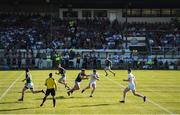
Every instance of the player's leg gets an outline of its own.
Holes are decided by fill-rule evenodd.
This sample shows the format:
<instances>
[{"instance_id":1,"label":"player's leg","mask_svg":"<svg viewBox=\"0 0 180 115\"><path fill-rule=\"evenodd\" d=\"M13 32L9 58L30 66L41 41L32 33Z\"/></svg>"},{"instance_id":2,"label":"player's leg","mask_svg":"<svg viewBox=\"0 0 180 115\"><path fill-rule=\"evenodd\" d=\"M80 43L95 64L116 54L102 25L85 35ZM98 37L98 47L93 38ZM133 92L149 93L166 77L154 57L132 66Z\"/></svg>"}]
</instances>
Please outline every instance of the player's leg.
<instances>
[{"instance_id":1,"label":"player's leg","mask_svg":"<svg viewBox=\"0 0 180 115\"><path fill-rule=\"evenodd\" d=\"M107 69L107 68L106 66L104 70L106 74L105 76L108 76Z\"/></svg>"},{"instance_id":2,"label":"player's leg","mask_svg":"<svg viewBox=\"0 0 180 115\"><path fill-rule=\"evenodd\" d=\"M68 95L69 97L71 92L72 94L75 90L79 90L80 88L79 84L77 83L75 83L74 87L66 93L68 93Z\"/></svg>"},{"instance_id":3,"label":"player's leg","mask_svg":"<svg viewBox=\"0 0 180 115\"><path fill-rule=\"evenodd\" d=\"M113 72L111 68L110 66L108 70L115 76L115 72Z\"/></svg>"},{"instance_id":4,"label":"player's leg","mask_svg":"<svg viewBox=\"0 0 180 115\"><path fill-rule=\"evenodd\" d=\"M91 98L96 88L96 84L93 83L92 86L92 90L90 96Z\"/></svg>"},{"instance_id":5,"label":"player's leg","mask_svg":"<svg viewBox=\"0 0 180 115\"><path fill-rule=\"evenodd\" d=\"M59 83L64 84L62 77L58 80Z\"/></svg>"},{"instance_id":6,"label":"player's leg","mask_svg":"<svg viewBox=\"0 0 180 115\"><path fill-rule=\"evenodd\" d=\"M45 97L44 97L42 102L40 106L44 106L43 105L47 98L50 93L49 89L47 89L46 92Z\"/></svg>"},{"instance_id":7,"label":"player's leg","mask_svg":"<svg viewBox=\"0 0 180 115\"><path fill-rule=\"evenodd\" d=\"M66 89L67 87L68 91L70 88L67 84L66 79L65 77L61 77L58 81L60 83L64 85Z\"/></svg>"},{"instance_id":8,"label":"player's leg","mask_svg":"<svg viewBox=\"0 0 180 115\"><path fill-rule=\"evenodd\" d=\"M55 89L54 88L51 92L51 94L53 98L53 107L57 106L56 105L56 99L55 95L56 95Z\"/></svg>"},{"instance_id":9,"label":"player's leg","mask_svg":"<svg viewBox=\"0 0 180 115\"><path fill-rule=\"evenodd\" d=\"M124 89L123 94L123 99L119 102L124 103L125 101L126 93L131 90L129 89L128 87Z\"/></svg>"},{"instance_id":10,"label":"player's leg","mask_svg":"<svg viewBox=\"0 0 180 115\"><path fill-rule=\"evenodd\" d=\"M57 97L53 96L53 107L57 106L56 105L56 98Z\"/></svg>"},{"instance_id":11,"label":"player's leg","mask_svg":"<svg viewBox=\"0 0 180 115\"><path fill-rule=\"evenodd\" d=\"M24 97L24 95L25 91L29 88L25 86L24 87L22 90L22 95L20 99L19 100L19 101L23 101Z\"/></svg>"},{"instance_id":12,"label":"player's leg","mask_svg":"<svg viewBox=\"0 0 180 115\"><path fill-rule=\"evenodd\" d=\"M66 79L65 77L62 81L66 89L67 87L68 91L70 88L67 83Z\"/></svg>"},{"instance_id":13,"label":"player's leg","mask_svg":"<svg viewBox=\"0 0 180 115\"><path fill-rule=\"evenodd\" d=\"M82 93L87 89L91 88L90 87L90 84L84 88L81 92Z\"/></svg>"},{"instance_id":14,"label":"player's leg","mask_svg":"<svg viewBox=\"0 0 180 115\"><path fill-rule=\"evenodd\" d=\"M67 93L69 97L70 95L74 90L75 88L75 84L73 88L71 88Z\"/></svg>"},{"instance_id":15,"label":"player's leg","mask_svg":"<svg viewBox=\"0 0 180 115\"><path fill-rule=\"evenodd\" d=\"M140 93L136 92L136 90L132 90L132 93L136 96L141 97L144 101L145 103L146 100L146 96L141 95Z\"/></svg>"},{"instance_id":16,"label":"player's leg","mask_svg":"<svg viewBox=\"0 0 180 115\"><path fill-rule=\"evenodd\" d=\"M33 94L40 93L45 93L44 90L34 90L34 88L30 88L30 89Z\"/></svg>"}]
</instances>

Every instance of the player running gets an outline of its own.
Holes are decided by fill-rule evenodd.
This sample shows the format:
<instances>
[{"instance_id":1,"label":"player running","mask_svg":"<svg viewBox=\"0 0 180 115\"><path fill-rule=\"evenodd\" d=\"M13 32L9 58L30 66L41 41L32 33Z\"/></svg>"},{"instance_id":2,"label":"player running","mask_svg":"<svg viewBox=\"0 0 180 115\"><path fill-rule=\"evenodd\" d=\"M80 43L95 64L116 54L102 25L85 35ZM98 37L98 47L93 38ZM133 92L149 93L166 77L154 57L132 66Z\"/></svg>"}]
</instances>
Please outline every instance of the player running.
<instances>
[{"instance_id":1,"label":"player running","mask_svg":"<svg viewBox=\"0 0 180 115\"><path fill-rule=\"evenodd\" d=\"M85 69L82 69L81 72L80 72L75 80L75 84L74 87L67 92L67 93L69 97L71 93L72 94L75 90L79 90L80 88L80 82L85 79L88 79L87 75L88 76L90 76L85 74Z\"/></svg>"},{"instance_id":2,"label":"player running","mask_svg":"<svg viewBox=\"0 0 180 115\"><path fill-rule=\"evenodd\" d=\"M66 70L60 65L62 64L59 64L58 69L59 72L57 73L58 72L54 73L58 75L61 74L62 77L58 80L58 82L64 85L66 89L67 87L68 91L70 88L67 84L66 77L65 72L66 74Z\"/></svg>"},{"instance_id":3,"label":"player running","mask_svg":"<svg viewBox=\"0 0 180 115\"><path fill-rule=\"evenodd\" d=\"M43 101L41 105L40 106L42 107L44 103L46 100L46 99L49 95L50 93L52 95L53 99L53 107L57 106L56 105L56 98L55 97L57 89L57 85L55 79L52 77L52 73L50 73L49 75L49 79L48 77L45 82L45 86L47 86L47 91L46 89L45 98L44 96Z\"/></svg>"},{"instance_id":4,"label":"player running","mask_svg":"<svg viewBox=\"0 0 180 115\"><path fill-rule=\"evenodd\" d=\"M44 93L44 91L43 90L35 91L34 90L33 86L32 77L30 73L28 68L24 71L26 72L25 75L26 73L25 78L23 81L22 79L23 83L26 79L26 82L24 88L22 90L22 95L20 99L17 101L23 101L24 99L24 94L27 89L30 89L33 94L38 93L42 93L40 92Z\"/></svg>"},{"instance_id":5,"label":"player running","mask_svg":"<svg viewBox=\"0 0 180 115\"><path fill-rule=\"evenodd\" d=\"M96 88L96 80L99 80L99 76L95 69L94 69L92 74L88 76L91 76L90 82L88 86L84 88L81 92L82 94L86 89L90 89L88 88L92 87L92 89L91 93L89 97L93 97L93 94Z\"/></svg>"},{"instance_id":6,"label":"player running","mask_svg":"<svg viewBox=\"0 0 180 115\"><path fill-rule=\"evenodd\" d=\"M125 79L122 81L127 81L128 83L128 87L125 88L123 92L123 100L119 101L122 103L125 103L125 97L127 92L131 90L134 95L142 98L145 103L146 99L146 96L142 96L142 95L136 92L135 84L136 86L135 80L135 76L131 73L131 69L128 69L128 79L127 80Z\"/></svg>"},{"instance_id":7,"label":"player running","mask_svg":"<svg viewBox=\"0 0 180 115\"><path fill-rule=\"evenodd\" d=\"M115 77L115 72L114 72L111 70L112 62L109 58L106 58L105 62L105 66L106 66L104 70L106 74L105 76L108 76L107 70L109 70Z\"/></svg>"}]
</instances>

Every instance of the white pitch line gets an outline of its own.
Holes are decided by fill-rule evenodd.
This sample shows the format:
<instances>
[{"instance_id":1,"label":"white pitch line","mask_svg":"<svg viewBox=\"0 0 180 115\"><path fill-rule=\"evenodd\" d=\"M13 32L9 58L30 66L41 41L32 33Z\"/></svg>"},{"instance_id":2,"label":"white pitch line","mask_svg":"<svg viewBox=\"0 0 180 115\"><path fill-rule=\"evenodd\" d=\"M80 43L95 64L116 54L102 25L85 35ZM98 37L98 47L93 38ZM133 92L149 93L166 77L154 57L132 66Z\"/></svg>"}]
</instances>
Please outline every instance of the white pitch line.
<instances>
[{"instance_id":1,"label":"white pitch line","mask_svg":"<svg viewBox=\"0 0 180 115\"><path fill-rule=\"evenodd\" d=\"M164 107L153 101L148 98L147 97L147 101L155 105L166 112L170 114L175 114ZM107 79L111 81L119 86L123 88L124 88L126 87L121 84L112 80L107 77L104 77Z\"/></svg>"},{"instance_id":2,"label":"white pitch line","mask_svg":"<svg viewBox=\"0 0 180 115\"><path fill-rule=\"evenodd\" d=\"M14 85L20 78L23 74L22 72L19 77L16 78L16 80L12 82L12 83L2 95L1 94L0 101L8 92Z\"/></svg>"}]
</instances>

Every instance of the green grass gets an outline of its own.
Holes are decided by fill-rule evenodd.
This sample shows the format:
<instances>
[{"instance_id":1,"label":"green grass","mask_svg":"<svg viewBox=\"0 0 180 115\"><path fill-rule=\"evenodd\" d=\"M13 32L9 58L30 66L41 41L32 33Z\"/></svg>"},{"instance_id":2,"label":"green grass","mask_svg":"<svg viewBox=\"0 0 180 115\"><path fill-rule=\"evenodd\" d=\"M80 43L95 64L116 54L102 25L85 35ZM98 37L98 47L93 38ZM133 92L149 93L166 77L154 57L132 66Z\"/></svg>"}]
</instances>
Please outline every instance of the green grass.
<instances>
[{"instance_id":1,"label":"green grass","mask_svg":"<svg viewBox=\"0 0 180 115\"><path fill-rule=\"evenodd\" d=\"M72 96L68 97L66 92L67 92L63 85L58 84L57 99L57 103L56 108L52 108L52 99L48 99L45 103L43 107L38 107L41 103L44 96L43 94L33 94L28 91L25 93L25 97L24 102L20 102L16 101L21 97L21 91L24 85L25 84L21 81L24 77L24 71L0 71L0 114L170 114L168 113L180 114L180 71L143 71L137 70L133 72L136 77L137 87L136 86L137 91L148 97L148 101L144 103L142 99L137 97L133 96L131 92L127 93L126 103L124 104L119 103L120 98L122 97L122 93L123 89L121 86L127 86L127 83L121 80L127 78L127 72L123 70L116 70L116 78L111 75L107 78L103 76L105 71L99 70L100 77L100 81L97 81L97 88L94 94L94 98L89 98L90 89L85 91L82 95L80 90L75 92ZM45 89L44 82L50 72L56 73L54 70L48 70L40 71L31 71L33 78L35 89ZM67 78L68 82L71 87L74 85L74 81L79 71L77 70L67 70ZM89 80L84 80L81 84L81 88L85 87L88 84ZM2 96L10 86L15 80L17 80L3 97ZM54 76L57 81L60 77ZM89 69L86 73L92 73Z\"/></svg>"}]
</instances>

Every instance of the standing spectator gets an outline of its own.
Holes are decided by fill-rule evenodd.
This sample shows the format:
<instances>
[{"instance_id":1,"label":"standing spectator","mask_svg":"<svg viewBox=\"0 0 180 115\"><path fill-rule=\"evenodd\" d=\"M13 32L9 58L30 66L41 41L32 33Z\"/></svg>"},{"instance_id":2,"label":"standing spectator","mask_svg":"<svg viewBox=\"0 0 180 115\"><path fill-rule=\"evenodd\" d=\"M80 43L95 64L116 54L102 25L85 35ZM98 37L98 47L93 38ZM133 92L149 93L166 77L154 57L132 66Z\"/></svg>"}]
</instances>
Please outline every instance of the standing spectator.
<instances>
[{"instance_id":1,"label":"standing spectator","mask_svg":"<svg viewBox=\"0 0 180 115\"><path fill-rule=\"evenodd\" d=\"M18 69L21 69L21 66L22 62L21 64L22 59L20 54L19 52L18 59Z\"/></svg>"},{"instance_id":2,"label":"standing spectator","mask_svg":"<svg viewBox=\"0 0 180 115\"><path fill-rule=\"evenodd\" d=\"M82 68L87 69L88 59L87 60L87 55L84 55L83 61Z\"/></svg>"},{"instance_id":3,"label":"standing spectator","mask_svg":"<svg viewBox=\"0 0 180 115\"><path fill-rule=\"evenodd\" d=\"M46 60L47 64L47 68L51 68L52 67L52 63L51 56L52 55L48 54L47 54L46 58L47 56Z\"/></svg>"},{"instance_id":4,"label":"standing spectator","mask_svg":"<svg viewBox=\"0 0 180 115\"><path fill-rule=\"evenodd\" d=\"M69 54L67 52L64 58L65 60L65 67L68 68L69 66Z\"/></svg>"},{"instance_id":5,"label":"standing spectator","mask_svg":"<svg viewBox=\"0 0 180 115\"><path fill-rule=\"evenodd\" d=\"M70 59L74 59L76 55L75 54L74 50L72 48L69 52L69 55Z\"/></svg>"},{"instance_id":6,"label":"standing spectator","mask_svg":"<svg viewBox=\"0 0 180 115\"><path fill-rule=\"evenodd\" d=\"M101 58L99 54L97 56L97 68L99 68L100 70L101 66Z\"/></svg>"},{"instance_id":7,"label":"standing spectator","mask_svg":"<svg viewBox=\"0 0 180 115\"><path fill-rule=\"evenodd\" d=\"M29 68L30 66L30 59L28 54L27 53L26 62L26 67Z\"/></svg>"},{"instance_id":8,"label":"standing spectator","mask_svg":"<svg viewBox=\"0 0 180 115\"><path fill-rule=\"evenodd\" d=\"M158 61L156 55L153 60L154 64L154 69L157 69Z\"/></svg>"},{"instance_id":9,"label":"standing spectator","mask_svg":"<svg viewBox=\"0 0 180 115\"><path fill-rule=\"evenodd\" d=\"M6 62L8 67L11 67L11 60L8 54L7 59L7 61Z\"/></svg>"},{"instance_id":10,"label":"standing spectator","mask_svg":"<svg viewBox=\"0 0 180 115\"><path fill-rule=\"evenodd\" d=\"M12 64L14 68L16 65L16 59L17 59L15 54L13 54L12 57Z\"/></svg>"},{"instance_id":11,"label":"standing spectator","mask_svg":"<svg viewBox=\"0 0 180 115\"><path fill-rule=\"evenodd\" d=\"M96 69L97 67L97 59L95 55L94 55L92 59L93 59L93 69Z\"/></svg>"},{"instance_id":12,"label":"standing spectator","mask_svg":"<svg viewBox=\"0 0 180 115\"><path fill-rule=\"evenodd\" d=\"M38 68L41 69L43 68L43 59L41 57L38 61Z\"/></svg>"},{"instance_id":13,"label":"standing spectator","mask_svg":"<svg viewBox=\"0 0 180 115\"><path fill-rule=\"evenodd\" d=\"M76 68L78 68L79 70L81 56L80 57L79 51L76 56Z\"/></svg>"}]
</instances>

